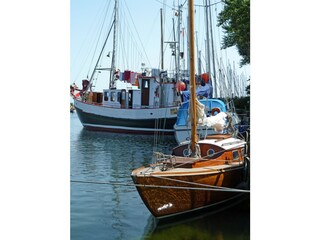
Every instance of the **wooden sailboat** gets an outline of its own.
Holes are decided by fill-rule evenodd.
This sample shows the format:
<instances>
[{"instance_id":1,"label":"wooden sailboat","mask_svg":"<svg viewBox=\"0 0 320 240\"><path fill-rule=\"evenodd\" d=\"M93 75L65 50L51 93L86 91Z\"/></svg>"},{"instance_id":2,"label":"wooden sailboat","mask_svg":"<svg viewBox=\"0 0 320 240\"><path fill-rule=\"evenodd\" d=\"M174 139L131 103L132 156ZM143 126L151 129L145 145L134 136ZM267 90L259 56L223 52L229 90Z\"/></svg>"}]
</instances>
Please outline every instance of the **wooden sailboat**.
<instances>
[{"instance_id":1,"label":"wooden sailboat","mask_svg":"<svg viewBox=\"0 0 320 240\"><path fill-rule=\"evenodd\" d=\"M213 206L217 206L229 202L249 193L244 184L248 179L248 159L246 155L246 141L226 135L214 135L213 137L200 140L197 139L196 130L196 112L197 105L196 101L195 86L194 51L193 0L188 0L189 27L190 61L191 93L190 109L191 131L191 137L189 142L186 142L174 148L171 155L167 155L160 153L154 153L154 163L147 167L141 167L132 171L131 177L136 185L137 190L146 206L155 217L159 218L165 218L187 213Z\"/></svg>"}]
</instances>

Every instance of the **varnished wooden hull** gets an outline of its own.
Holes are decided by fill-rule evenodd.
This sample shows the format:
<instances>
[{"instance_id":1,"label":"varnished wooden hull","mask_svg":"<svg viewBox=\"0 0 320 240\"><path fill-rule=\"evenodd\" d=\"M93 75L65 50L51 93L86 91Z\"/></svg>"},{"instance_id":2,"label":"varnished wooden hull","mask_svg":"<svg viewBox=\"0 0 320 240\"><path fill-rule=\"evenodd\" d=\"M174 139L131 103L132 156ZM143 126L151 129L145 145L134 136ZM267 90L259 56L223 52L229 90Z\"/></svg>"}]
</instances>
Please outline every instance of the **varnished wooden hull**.
<instances>
[{"instance_id":1,"label":"varnished wooden hull","mask_svg":"<svg viewBox=\"0 0 320 240\"><path fill-rule=\"evenodd\" d=\"M242 163L241 165L228 167L221 170L202 170L197 172L189 173L170 174L169 172L163 172L162 176L161 174L139 175L139 174L144 168L134 170L132 174L132 178L142 199L147 207L154 216L158 218L171 217L180 214L187 213L220 204L243 195L241 192L225 191L220 190L216 191L203 185L231 188L235 188L244 180L244 167Z\"/></svg>"}]
</instances>

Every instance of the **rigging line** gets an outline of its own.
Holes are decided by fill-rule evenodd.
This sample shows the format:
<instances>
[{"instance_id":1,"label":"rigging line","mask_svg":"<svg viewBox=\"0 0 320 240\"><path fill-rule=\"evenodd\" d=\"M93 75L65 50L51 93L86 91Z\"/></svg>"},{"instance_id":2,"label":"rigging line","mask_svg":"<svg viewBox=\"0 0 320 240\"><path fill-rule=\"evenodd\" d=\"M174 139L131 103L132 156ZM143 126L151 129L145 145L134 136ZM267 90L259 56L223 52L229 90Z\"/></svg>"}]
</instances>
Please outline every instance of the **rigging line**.
<instances>
[{"instance_id":1,"label":"rigging line","mask_svg":"<svg viewBox=\"0 0 320 240\"><path fill-rule=\"evenodd\" d=\"M184 0L186 1L180 6L184 6L187 1L188 0Z\"/></svg>"},{"instance_id":2,"label":"rigging line","mask_svg":"<svg viewBox=\"0 0 320 240\"><path fill-rule=\"evenodd\" d=\"M86 37L82 43L82 44L79 51L78 52L78 53L75 58L78 59L79 59L79 56L81 51L84 47L84 43L87 42L88 37L92 35L91 33L94 28L93 27L97 18L98 15L96 15L95 21L92 21L92 23L90 27L88 28L92 31L89 31L86 35ZM90 57L88 56L90 55L88 54L85 59L84 59L80 65L81 65L79 69L83 69L85 64L86 63L88 58ZM81 72L82 71L79 71L74 80L74 82L77 80ZM101 8L102 9L106 9L106 13L109 8L110 4L110 1L109 4L106 8ZM91 52L91 51L90 49L89 53ZM98 8L100 9L100 7Z\"/></svg>"},{"instance_id":3,"label":"rigging line","mask_svg":"<svg viewBox=\"0 0 320 240\"><path fill-rule=\"evenodd\" d=\"M120 21L119 28L119 41L121 46L122 46L119 51L119 58L117 58L117 63L115 64L119 67L116 68L119 68L120 66L120 62L122 63L122 67L125 69L123 70L127 69L128 63L128 58L125 56L128 56L127 49L126 45L125 47L125 43L124 39L127 39L125 34L126 32L124 27L122 26L126 26L125 22L125 18L123 18L121 17L126 15L121 11L122 16L119 16ZM122 56L122 61L120 61L120 55ZM121 8L120 8L121 10L123 9Z\"/></svg>"},{"instance_id":4,"label":"rigging line","mask_svg":"<svg viewBox=\"0 0 320 240\"><path fill-rule=\"evenodd\" d=\"M138 31L137 30L136 26L134 22L130 11L126 3L126 1L124 1L125 5L127 9L133 25L136 32L141 45L144 52L146 58L149 65L150 67L151 65L151 64L147 54L144 47L142 46L144 46L142 42Z\"/></svg>"},{"instance_id":5,"label":"rigging line","mask_svg":"<svg viewBox=\"0 0 320 240\"><path fill-rule=\"evenodd\" d=\"M239 189L235 189L226 187L218 186L214 186L206 184L199 183L186 181L177 179L169 178L160 176L150 175L151 177L160 178L158 179L163 179L175 182L184 183L192 185L201 186L210 188L214 189L218 189L223 190L221 189L228 190L237 190Z\"/></svg>"},{"instance_id":6,"label":"rigging line","mask_svg":"<svg viewBox=\"0 0 320 240\"><path fill-rule=\"evenodd\" d=\"M220 57L222 57L222 53L221 44L222 40L221 39L221 27L217 27L217 34L218 42L220 43L220 47L218 48L219 50ZM218 11L216 7L215 10L215 18L218 19ZM218 56L218 53L217 54Z\"/></svg>"},{"instance_id":7,"label":"rigging line","mask_svg":"<svg viewBox=\"0 0 320 240\"><path fill-rule=\"evenodd\" d=\"M122 13L121 21L122 19L121 30L120 39L122 46L123 46L121 50L123 61L122 60L123 66L121 66L125 69L130 69L134 68L134 69L138 68L134 65L136 64L134 58L137 51L142 57L142 54L139 49L134 49L134 43L137 47L138 45L136 41L133 37L134 35L129 27L130 25L126 17L123 16L127 16L126 15L123 9L125 8L120 8L122 9L121 13ZM124 41L127 40L126 42Z\"/></svg>"},{"instance_id":8,"label":"rigging line","mask_svg":"<svg viewBox=\"0 0 320 240\"><path fill-rule=\"evenodd\" d=\"M99 33L98 40L95 47L92 57L91 61L89 65L90 66L92 65L95 55L96 54L99 43L99 39L101 39L101 37L104 27L106 23L107 11L105 11L105 13L101 28ZM88 76L90 72L90 67L88 70L87 76ZM94 68L93 73L95 70ZM93 77L93 74L92 75Z\"/></svg>"},{"instance_id":9,"label":"rigging line","mask_svg":"<svg viewBox=\"0 0 320 240\"><path fill-rule=\"evenodd\" d=\"M132 36L136 36L135 35L132 31L131 28L127 28L128 32L128 36L129 36L131 41L127 41L130 42L136 46L133 50L137 59L137 62L142 61L144 61L143 56L143 54L136 39ZM127 22L127 18L124 18L124 22L128 24L124 24L129 26L130 25L128 21ZM134 67L139 68L139 65L138 64ZM125 14L122 15L125 16Z\"/></svg>"},{"instance_id":10,"label":"rigging line","mask_svg":"<svg viewBox=\"0 0 320 240\"><path fill-rule=\"evenodd\" d=\"M173 189L192 190L197 190L212 191L231 192L237 192L250 193L250 190L237 189L227 188L208 188L188 187L176 186L156 185L152 185L138 184L128 183L104 182L88 181L74 180L70 180L71 183L78 183L89 184L108 185L116 185L120 186L137 187L156 188Z\"/></svg>"},{"instance_id":11,"label":"rigging line","mask_svg":"<svg viewBox=\"0 0 320 240\"><path fill-rule=\"evenodd\" d=\"M154 143L153 148L154 150L157 149L158 145L158 135L159 137L158 131L155 131L154 134ZM155 121L155 129L158 129L159 128L158 124L158 120L156 118Z\"/></svg>"},{"instance_id":12,"label":"rigging line","mask_svg":"<svg viewBox=\"0 0 320 240\"><path fill-rule=\"evenodd\" d=\"M151 25L151 30L149 34L150 37L148 38L145 44L145 46L148 46L149 42L150 42L151 38L154 34L153 35L152 30L155 30L156 28L155 26L157 22L160 17L160 13L161 12L157 11L157 14L153 15L155 16Z\"/></svg>"},{"instance_id":13,"label":"rigging line","mask_svg":"<svg viewBox=\"0 0 320 240\"><path fill-rule=\"evenodd\" d=\"M204 7L208 7L206 6L210 7L216 5L220 3L222 3L222 1L220 1L218 2L206 5L193 4L195 5L193 6Z\"/></svg>"},{"instance_id":14,"label":"rigging line","mask_svg":"<svg viewBox=\"0 0 320 240\"><path fill-rule=\"evenodd\" d=\"M108 39L112 29L113 24L114 26L115 21L113 21L108 33L108 34L103 46L102 51L101 51L98 59L93 72L90 78L90 81L89 82L91 83L95 72L95 68L96 69L101 57L103 52Z\"/></svg>"},{"instance_id":15,"label":"rigging line","mask_svg":"<svg viewBox=\"0 0 320 240\"><path fill-rule=\"evenodd\" d=\"M155 1L162 4L163 5L175 10L178 10L176 9L172 6L171 6L167 4L163 2L165 1L162 2L158 0L153 0Z\"/></svg>"},{"instance_id":16,"label":"rigging line","mask_svg":"<svg viewBox=\"0 0 320 240\"><path fill-rule=\"evenodd\" d=\"M135 65L134 68L138 68L137 67L134 63L134 60L133 60L136 55L136 53L141 56L143 55L140 51L140 49L135 49L134 47L135 45L138 46L138 44L134 38L133 39L134 34L133 33L129 27L126 29L122 28L122 26L131 26L125 17L121 18L122 22L121 27L120 25L122 34L120 34L121 40L120 38L120 40L123 47L121 50L123 61L124 62L129 66L129 58L126 57L125 52L126 50L129 54L130 51L129 46L125 47L123 38L128 40L130 37L130 41L127 41L129 45L129 43L131 43L132 53L132 62L130 66L131 66ZM126 68L124 63L123 66L120 66L120 63L118 63L119 66L125 68ZM122 13L121 11L123 17L125 14L123 10ZM124 36L126 32L128 36ZM138 59L137 62L139 61Z\"/></svg>"}]
</instances>

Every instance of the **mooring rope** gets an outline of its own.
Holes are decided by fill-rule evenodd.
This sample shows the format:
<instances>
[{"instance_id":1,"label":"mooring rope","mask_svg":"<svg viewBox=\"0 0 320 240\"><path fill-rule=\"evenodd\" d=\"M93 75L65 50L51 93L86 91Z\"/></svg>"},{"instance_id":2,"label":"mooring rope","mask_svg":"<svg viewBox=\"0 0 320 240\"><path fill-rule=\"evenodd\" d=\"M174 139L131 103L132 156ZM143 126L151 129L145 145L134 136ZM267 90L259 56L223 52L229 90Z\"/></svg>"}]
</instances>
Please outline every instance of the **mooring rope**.
<instances>
[{"instance_id":1,"label":"mooring rope","mask_svg":"<svg viewBox=\"0 0 320 240\"><path fill-rule=\"evenodd\" d=\"M239 189L235 189L226 187L218 186L214 186L206 184L196 183L182 180L169 178L161 176L158 176L152 175L152 177L159 178L159 179L163 179L176 182L183 183L187 184L194 185L202 186L210 188L221 189L237 190Z\"/></svg>"},{"instance_id":2,"label":"mooring rope","mask_svg":"<svg viewBox=\"0 0 320 240\"><path fill-rule=\"evenodd\" d=\"M213 191L232 192L239 192L248 193L251 191L249 190L236 189L226 188L221 188L223 189L217 188L211 188L191 187L173 186L155 185L151 185L137 184L129 183L109 182L104 182L90 181L76 180L72 180L69 182L76 183L92 184L111 185L128 186L133 187L131 186L139 187L154 188L175 189L192 190L196 190Z\"/></svg>"}]
</instances>

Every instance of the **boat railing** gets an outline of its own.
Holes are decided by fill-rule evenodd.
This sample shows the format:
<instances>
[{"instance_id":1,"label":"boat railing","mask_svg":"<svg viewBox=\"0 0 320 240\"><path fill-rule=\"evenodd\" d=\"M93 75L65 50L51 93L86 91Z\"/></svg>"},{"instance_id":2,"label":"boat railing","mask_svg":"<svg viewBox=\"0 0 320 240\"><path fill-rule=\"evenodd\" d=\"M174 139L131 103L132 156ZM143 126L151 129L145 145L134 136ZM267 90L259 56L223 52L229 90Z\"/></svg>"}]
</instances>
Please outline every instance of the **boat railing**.
<instances>
[{"instance_id":1,"label":"boat railing","mask_svg":"<svg viewBox=\"0 0 320 240\"><path fill-rule=\"evenodd\" d=\"M176 160L175 156L171 155L167 155L163 153L159 152L154 152L153 155L154 160L156 164L155 166L160 167L158 168L162 171L165 171L169 169L169 168L173 168L175 164Z\"/></svg>"}]
</instances>

